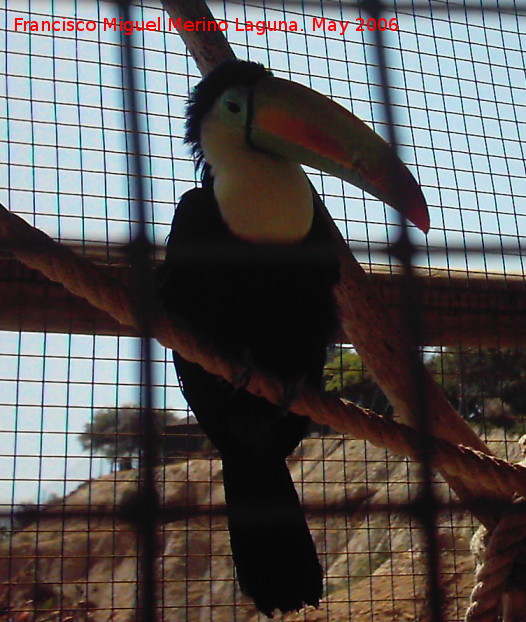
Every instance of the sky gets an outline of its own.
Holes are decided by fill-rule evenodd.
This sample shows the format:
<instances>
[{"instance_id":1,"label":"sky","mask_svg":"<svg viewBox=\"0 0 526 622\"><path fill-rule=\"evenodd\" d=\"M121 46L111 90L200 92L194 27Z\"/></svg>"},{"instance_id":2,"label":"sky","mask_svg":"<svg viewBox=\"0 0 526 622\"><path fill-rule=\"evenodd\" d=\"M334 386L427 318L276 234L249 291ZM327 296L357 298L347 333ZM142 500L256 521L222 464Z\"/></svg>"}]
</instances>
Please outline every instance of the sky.
<instances>
[{"instance_id":1,"label":"sky","mask_svg":"<svg viewBox=\"0 0 526 622\"><path fill-rule=\"evenodd\" d=\"M526 141L526 82L525 77L526 17L441 9L436 1L432 13L386 10L385 19L397 18L398 30L384 33L400 155L419 180L430 209L432 229L427 237L415 230L411 233L420 250L417 264L523 274L520 250L526 235L525 147ZM104 20L121 17L112 3L84 0L7 0L5 10L0 10L1 61L0 80L0 202L62 242L120 244L130 239L130 210L119 32L103 29ZM77 436L97 410L138 401L137 341L130 338L2 332L0 336L0 503L45 500L52 494L65 494L87 478L109 471L109 462L82 454ZM265 7L258 3L210 2L215 17L229 22L226 34L238 57L262 62L277 75L305 84L346 106L386 138L386 130L373 33L356 31L365 15L340 3L288 2ZM161 7L152 1L134 9L134 19L145 21L161 18L163 31L133 34L149 235L160 246L164 243L178 198L196 183L193 163L182 141L185 97L200 77L177 32L169 32ZM397 237L397 217L391 209L336 178L309 172L331 213L361 261L389 262L379 250ZM158 345L154 349L154 405L187 414L168 353ZM15 19L39 21L50 19L96 20L94 32L15 32ZM248 32L243 25L261 20L297 22L299 32ZM350 22L345 33L314 30L312 20L322 18ZM485 254L471 250L483 246Z\"/></svg>"}]
</instances>

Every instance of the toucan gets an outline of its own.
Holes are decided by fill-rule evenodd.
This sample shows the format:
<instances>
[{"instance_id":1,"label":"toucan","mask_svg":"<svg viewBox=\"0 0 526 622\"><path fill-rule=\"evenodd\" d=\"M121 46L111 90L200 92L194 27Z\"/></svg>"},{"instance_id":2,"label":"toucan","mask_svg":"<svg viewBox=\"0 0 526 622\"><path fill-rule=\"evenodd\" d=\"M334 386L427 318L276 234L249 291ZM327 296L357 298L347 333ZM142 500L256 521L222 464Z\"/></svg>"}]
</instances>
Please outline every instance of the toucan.
<instances>
[{"instance_id":1,"label":"toucan","mask_svg":"<svg viewBox=\"0 0 526 622\"><path fill-rule=\"evenodd\" d=\"M306 384L320 389L327 346L334 340L338 317L333 290L340 277L338 251L328 224L314 207L313 190L300 164L312 166L351 182L394 207L426 233L429 227L428 211L420 187L387 142L346 109L308 88L276 77L259 63L235 60L216 67L194 89L187 104L186 137L201 171L202 185L185 193L178 204L170 232L160 279L160 297L167 311L182 319L223 356L242 362L242 372L234 387L174 352L173 357L184 396L205 432L220 453L232 553L240 588L269 618L277 608L283 613L319 604L322 593L323 571L285 460L307 433L308 419L289 411L290 399ZM283 382L286 398L276 406L246 390L246 380L254 366L269 371Z\"/></svg>"}]
</instances>

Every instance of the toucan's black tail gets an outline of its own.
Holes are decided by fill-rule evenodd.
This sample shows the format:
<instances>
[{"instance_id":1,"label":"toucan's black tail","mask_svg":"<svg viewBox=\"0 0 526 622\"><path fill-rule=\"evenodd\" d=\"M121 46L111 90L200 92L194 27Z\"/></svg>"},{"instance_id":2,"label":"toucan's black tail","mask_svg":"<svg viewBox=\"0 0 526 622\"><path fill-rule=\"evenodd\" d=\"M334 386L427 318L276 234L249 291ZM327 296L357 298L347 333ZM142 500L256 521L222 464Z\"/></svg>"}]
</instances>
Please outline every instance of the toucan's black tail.
<instances>
[{"instance_id":1,"label":"toucan's black tail","mask_svg":"<svg viewBox=\"0 0 526 622\"><path fill-rule=\"evenodd\" d=\"M238 457L223 456L223 472L232 550L241 590L253 599L258 609L270 617L276 608L284 612L298 610L307 605L317 606L322 593L323 574L299 499L284 459L276 456L264 457L260 455Z\"/></svg>"}]
</instances>

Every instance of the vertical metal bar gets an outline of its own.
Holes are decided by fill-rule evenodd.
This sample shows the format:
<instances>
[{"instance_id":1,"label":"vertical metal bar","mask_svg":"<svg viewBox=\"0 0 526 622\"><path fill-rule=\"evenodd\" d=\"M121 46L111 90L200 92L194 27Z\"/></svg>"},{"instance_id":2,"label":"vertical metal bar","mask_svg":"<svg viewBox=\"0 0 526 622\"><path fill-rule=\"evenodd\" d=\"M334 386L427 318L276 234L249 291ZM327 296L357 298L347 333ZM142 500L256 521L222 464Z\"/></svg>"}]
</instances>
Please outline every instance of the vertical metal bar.
<instances>
[{"instance_id":1,"label":"vertical metal bar","mask_svg":"<svg viewBox=\"0 0 526 622\"><path fill-rule=\"evenodd\" d=\"M429 428L427 401L425 393L424 368L421 364L419 348L421 331L421 320L419 312L419 297L412 263L415 252L415 248L410 238L406 218L399 214L400 232L397 240L389 252L399 260L403 269L405 290L402 319L408 334L412 339L411 373L414 378L414 387L418 412L418 427L423 459L421 464L422 484L418 499L414 503L414 512L421 523L425 539L430 611L432 622L441 622L443 601L439 570L440 560L440 552L437 535L437 514L440 507L433 490L433 472L431 466L431 458L434 450ZM399 144L395 124L392 104L383 33L378 27L373 32L383 101L386 118L389 142L397 153ZM378 22L383 10L381 0L366 0L362 3L366 11Z\"/></svg>"},{"instance_id":2,"label":"vertical metal bar","mask_svg":"<svg viewBox=\"0 0 526 622\"><path fill-rule=\"evenodd\" d=\"M152 407L151 322L151 304L154 299L154 293L151 264L152 245L147 237L142 163L133 57L132 36L120 32L123 57L123 77L125 117L130 139L127 145L129 180L129 195L134 214L132 239L128 249L132 269L134 293L140 325L140 394L141 416L141 452L139 468L139 486L136 510L131 518L135 521L139 536L138 619L144 622L154 622L157 618L155 564L157 555L156 528L160 505L155 483L155 468L158 442ZM131 20L131 12L128 0L118 0L124 21Z\"/></svg>"}]
</instances>

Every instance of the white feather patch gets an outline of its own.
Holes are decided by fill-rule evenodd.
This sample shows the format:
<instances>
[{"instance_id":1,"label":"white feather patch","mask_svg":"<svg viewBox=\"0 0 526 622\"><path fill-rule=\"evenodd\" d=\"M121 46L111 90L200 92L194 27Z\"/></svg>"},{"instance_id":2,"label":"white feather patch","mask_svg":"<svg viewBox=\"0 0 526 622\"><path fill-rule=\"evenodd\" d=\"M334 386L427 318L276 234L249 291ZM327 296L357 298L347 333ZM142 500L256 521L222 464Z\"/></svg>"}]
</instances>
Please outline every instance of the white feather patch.
<instances>
[{"instance_id":1,"label":"white feather patch","mask_svg":"<svg viewBox=\"0 0 526 622\"><path fill-rule=\"evenodd\" d=\"M312 194L307 178L300 165L276 155L253 149L246 144L244 134L238 129L221 123L212 115L204 120L201 135L201 144L206 162L211 166L214 179L214 192L223 219L233 234L252 243L290 244L300 242L311 230L313 215L313 203Z\"/></svg>"}]
</instances>

